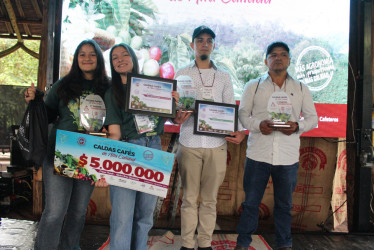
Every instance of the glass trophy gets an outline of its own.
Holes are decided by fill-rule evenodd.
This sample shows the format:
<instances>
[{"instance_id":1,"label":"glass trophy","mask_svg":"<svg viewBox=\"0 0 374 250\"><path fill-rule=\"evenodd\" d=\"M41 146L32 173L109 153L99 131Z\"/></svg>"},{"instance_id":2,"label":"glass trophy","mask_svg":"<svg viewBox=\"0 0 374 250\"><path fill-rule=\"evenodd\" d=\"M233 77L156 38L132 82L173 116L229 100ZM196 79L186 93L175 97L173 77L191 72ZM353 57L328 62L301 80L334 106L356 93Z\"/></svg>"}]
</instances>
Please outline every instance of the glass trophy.
<instances>
[{"instance_id":1,"label":"glass trophy","mask_svg":"<svg viewBox=\"0 0 374 250\"><path fill-rule=\"evenodd\" d=\"M292 112L292 104L290 99L288 95L284 92L274 92L270 98L269 100L267 109L270 117L273 122L270 126L276 128L287 128L291 127L291 125L286 123L290 120Z\"/></svg>"},{"instance_id":2,"label":"glass trophy","mask_svg":"<svg viewBox=\"0 0 374 250\"><path fill-rule=\"evenodd\" d=\"M104 102L102 98L98 95L91 94L86 97L80 105L80 124L89 134L94 135L106 135L106 133L99 132L103 126L105 120L106 114L106 110Z\"/></svg>"},{"instance_id":3,"label":"glass trophy","mask_svg":"<svg viewBox=\"0 0 374 250\"><path fill-rule=\"evenodd\" d=\"M194 108L196 97L196 88L193 83L192 78L186 75L181 75L176 78L177 82L177 90L179 94L179 101L177 109L182 110L186 112L190 112L192 113L194 112Z\"/></svg>"}]
</instances>

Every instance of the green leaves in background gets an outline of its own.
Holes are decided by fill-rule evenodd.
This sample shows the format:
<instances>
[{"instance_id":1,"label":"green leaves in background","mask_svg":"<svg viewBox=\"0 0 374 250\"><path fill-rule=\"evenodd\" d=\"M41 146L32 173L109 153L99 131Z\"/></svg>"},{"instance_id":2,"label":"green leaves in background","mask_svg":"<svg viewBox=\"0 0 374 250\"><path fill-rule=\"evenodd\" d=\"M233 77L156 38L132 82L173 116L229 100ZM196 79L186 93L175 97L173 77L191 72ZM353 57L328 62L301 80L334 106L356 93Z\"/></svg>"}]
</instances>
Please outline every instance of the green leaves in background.
<instances>
[{"instance_id":1,"label":"green leaves in background","mask_svg":"<svg viewBox=\"0 0 374 250\"><path fill-rule=\"evenodd\" d=\"M37 83L38 68L39 60L31 56L21 49L19 49L14 52L0 59L0 85L9 85L26 86L30 86L32 82ZM17 43L17 40L13 39L0 39L0 51L3 51L11 47ZM24 42L26 46L38 54L39 52L40 41L32 41L26 40Z\"/></svg>"},{"instance_id":2,"label":"green leaves in background","mask_svg":"<svg viewBox=\"0 0 374 250\"><path fill-rule=\"evenodd\" d=\"M155 15L158 11L157 7L152 0L98 0L94 1L88 0L71 0L69 7L74 8L79 5L85 10L87 15L96 15L97 28L109 31L115 36L121 39L124 43L130 44L131 38L137 35L139 36L151 33L146 27L147 19L155 19ZM103 13L103 17L99 15ZM64 20L67 22L70 20Z\"/></svg>"},{"instance_id":3,"label":"green leaves in background","mask_svg":"<svg viewBox=\"0 0 374 250\"><path fill-rule=\"evenodd\" d=\"M234 94L236 100L240 100L245 83L260 76L266 72L266 68L263 62L263 51L261 50L249 40L243 40L234 47L226 46L225 45L217 46L216 50L213 53L213 58L219 67L226 69L229 73L234 87Z\"/></svg>"},{"instance_id":4,"label":"green leaves in background","mask_svg":"<svg viewBox=\"0 0 374 250\"><path fill-rule=\"evenodd\" d=\"M163 57L161 59L162 62L170 62L173 64L175 71L187 65L191 62L192 58L190 54L191 54L192 50L190 47L190 43L183 33L182 35L178 35L175 37L173 37L169 35L164 37L164 44L167 50L167 53L162 53Z\"/></svg>"}]
</instances>

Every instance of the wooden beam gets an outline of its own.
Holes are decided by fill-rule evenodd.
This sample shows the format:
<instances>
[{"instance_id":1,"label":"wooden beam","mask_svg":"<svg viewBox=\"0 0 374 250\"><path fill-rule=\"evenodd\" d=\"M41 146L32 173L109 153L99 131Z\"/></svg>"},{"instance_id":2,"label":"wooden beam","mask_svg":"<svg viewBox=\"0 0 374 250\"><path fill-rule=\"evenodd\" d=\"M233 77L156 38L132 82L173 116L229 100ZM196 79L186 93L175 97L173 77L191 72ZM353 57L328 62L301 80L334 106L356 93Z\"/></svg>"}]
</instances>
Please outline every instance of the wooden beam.
<instances>
[{"instance_id":1,"label":"wooden beam","mask_svg":"<svg viewBox=\"0 0 374 250\"><path fill-rule=\"evenodd\" d=\"M9 16L11 20L11 24L16 27L15 29L16 31L18 42L17 44L9 49L5 50L4 52L0 53L0 58L5 56L13 52L19 48L21 48L27 53L37 59L39 59L39 54L31 50L24 45L22 37L20 34L19 29L17 33L18 26L16 22L14 25L14 21L16 21L14 11L12 7L9 2L6 2L6 6ZM21 17L25 16L20 0L15 0L15 3L18 11ZM29 30L27 25L25 24L24 23L25 32L29 35L31 35L30 30ZM7 4L8 3L10 6L10 8Z\"/></svg>"},{"instance_id":2,"label":"wooden beam","mask_svg":"<svg viewBox=\"0 0 374 250\"><path fill-rule=\"evenodd\" d=\"M26 34L31 36L32 35L30 30L28 26L29 25L24 24L23 27L24 25L24 30Z\"/></svg>"},{"instance_id":3,"label":"wooden beam","mask_svg":"<svg viewBox=\"0 0 374 250\"><path fill-rule=\"evenodd\" d=\"M36 0L31 0L31 2L33 6L38 17L41 18L43 17L43 15Z\"/></svg>"},{"instance_id":4,"label":"wooden beam","mask_svg":"<svg viewBox=\"0 0 374 250\"><path fill-rule=\"evenodd\" d=\"M22 43L21 44L21 48L27 53L37 59L39 59L39 54L33 51L28 48Z\"/></svg>"},{"instance_id":5,"label":"wooden beam","mask_svg":"<svg viewBox=\"0 0 374 250\"><path fill-rule=\"evenodd\" d=\"M33 214L35 217L40 218L43 210L43 206L42 199L43 195L42 192L43 190L42 185L43 187L42 180L42 168L39 168L37 171L34 167L33 170Z\"/></svg>"},{"instance_id":6,"label":"wooden beam","mask_svg":"<svg viewBox=\"0 0 374 250\"><path fill-rule=\"evenodd\" d=\"M17 42L15 45L1 52L0 53L0 58L4 57L12 53L20 48L24 50L25 52L34 57L37 59L39 59L39 54L31 50L24 45L23 42Z\"/></svg>"},{"instance_id":7,"label":"wooden beam","mask_svg":"<svg viewBox=\"0 0 374 250\"><path fill-rule=\"evenodd\" d=\"M4 57L12 53L17 50L21 47L21 43L17 42L15 45L1 52L0 53L0 58Z\"/></svg>"},{"instance_id":8,"label":"wooden beam","mask_svg":"<svg viewBox=\"0 0 374 250\"><path fill-rule=\"evenodd\" d=\"M16 21L17 24L21 24L36 25L42 25L42 19L34 20L26 19L22 18L18 18ZM3 17L0 17L0 22L5 23L10 23L10 20Z\"/></svg>"},{"instance_id":9,"label":"wooden beam","mask_svg":"<svg viewBox=\"0 0 374 250\"><path fill-rule=\"evenodd\" d=\"M11 3L10 0L3 0L4 3L9 17L14 31L16 34L18 41L22 42L22 38L20 34L16 20L16 17Z\"/></svg>"},{"instance_id":10,"label":"wooden beam","mask_svg":"<svg viewBox=\"0 0 374 250\"><path fill-rule=\"evenodd\" d=\"M22 36L23 40L41 40L41 37L33 36ZM11 34L7 35L0 35L0 38L9 39L17 39L17 37Z\"/></svg>"},{"instance_id":11,"label":"wooden beam","mask_svg":"<svg viewBox=\"0 0 374 250\"><path fill-rule=\"evenodd\" d=\"M10 23L6 23L5 25L7 29L9 34L13 34L14 32L14 31Z\"/></svg>"},{"instance_id":12,"label":"wooden beam","mask_svg":"<svg viewBox=\"0 0 374 250\"><path fill-rule=\"evenodd\" d=\"M22 6L20 2L20 0L14 0L16 4L17 9L21 17L24 17L25 16L23 11Z\"/></svg>"},{"instance_id":13,"label":"wooden beam","mask_svg":"<svg viewBox=\"0 0 374 250\"><path fill-rule=\"evenodd\" d=\"M16 6L19 13L20 17L24 18L25 16L20 0L15 0ZM24 30L27 35L31 35L31 33L27 24L23 24ZM17 23L18 25L18 22Z\"/></svg>"}]
</instances>

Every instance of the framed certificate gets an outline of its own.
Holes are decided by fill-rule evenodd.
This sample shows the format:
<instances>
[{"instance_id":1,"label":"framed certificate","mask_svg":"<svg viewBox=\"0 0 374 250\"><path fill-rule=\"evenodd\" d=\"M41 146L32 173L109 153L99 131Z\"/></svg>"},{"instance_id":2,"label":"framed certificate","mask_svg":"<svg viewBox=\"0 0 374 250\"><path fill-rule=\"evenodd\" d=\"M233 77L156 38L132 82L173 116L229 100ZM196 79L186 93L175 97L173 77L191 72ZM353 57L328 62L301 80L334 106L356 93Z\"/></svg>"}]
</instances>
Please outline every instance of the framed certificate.
<instances>
[{"instance_id":1,"label":"framed certificate","mask_svg":"<svg viewBox=\"0 0 374 250\"><path fill-rule=\"evenodd\" d=\"M174 118L176 114L176 107L175 102L172 96L172 91L176 90L176 86L177 82L176 80L153 77L135 74L128 74L127 81L127 87L126 98L125 111L133 113L158 116L165 117Z\"/></svg>"},{"instance_id":2,"label":"framed certificate","mask_svg":"<svg viewBox=\"0 0 374 250\"><path fill-rule=\"evenodd\" d=\"M238 127L238 106L234 104L219 103L215 102L196 100L195 107L196 112L194 118L194 134L208 135L215 136L229 136L232 132L237 131Z\"/></svg>"}]
</instances>

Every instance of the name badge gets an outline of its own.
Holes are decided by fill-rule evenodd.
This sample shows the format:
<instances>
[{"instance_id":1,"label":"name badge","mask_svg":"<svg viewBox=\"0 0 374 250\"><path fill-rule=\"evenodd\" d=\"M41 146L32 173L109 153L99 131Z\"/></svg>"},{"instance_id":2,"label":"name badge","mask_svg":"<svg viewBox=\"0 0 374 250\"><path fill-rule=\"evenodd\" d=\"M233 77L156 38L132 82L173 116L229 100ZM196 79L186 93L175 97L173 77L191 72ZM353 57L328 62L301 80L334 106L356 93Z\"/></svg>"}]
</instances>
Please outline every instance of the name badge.
<instances>
[{"instance_id":1,"label":"name badge","mask_svg":"<svg viewBox=\"0 0 374 250\"><path fill-rule=\"evenodd\" d=\"M204 87L203 90L203 97L202 95L203 100L210 101L214 101L213 88L211 87Z\"/></svg>"},{"instance_id":2,"label":"name badge","mask_svg":"<svg viewBox=\"0 0 374 250\"><path fill-rule=\"evenodd\" d=\"M135 116L134 114L134 119L137 130L139 134L142 134L148 132L153 131L156 126L155 121L154 119L150 119L151 117L146 115L142 115L136 114Z\"/></svg>"}]
</instances>

